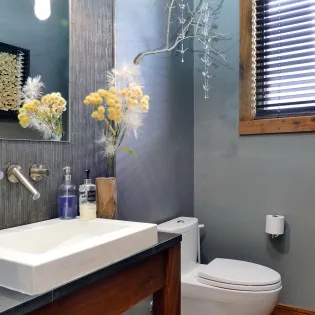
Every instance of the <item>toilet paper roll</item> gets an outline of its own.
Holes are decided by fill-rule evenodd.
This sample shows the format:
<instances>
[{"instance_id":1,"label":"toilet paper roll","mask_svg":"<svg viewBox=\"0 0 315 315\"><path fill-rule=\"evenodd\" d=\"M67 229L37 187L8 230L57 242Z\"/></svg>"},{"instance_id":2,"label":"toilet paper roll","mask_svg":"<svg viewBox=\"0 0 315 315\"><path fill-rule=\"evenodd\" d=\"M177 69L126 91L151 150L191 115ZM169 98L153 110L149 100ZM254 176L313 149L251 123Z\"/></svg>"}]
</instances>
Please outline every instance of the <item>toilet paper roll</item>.
<instances>
[{"instance_id":1,"label":"toilet paper roll","mask_svg":"<svg viewBox=\"0 0 315 315\"><path fill-rule=\"evenodd\" d=\"M284 216L276 215L267 215L266 218L266 226L265 230L267 234L277 235L281 235L284 234L284 228L285 218Z\"/></svg>"}]
</instances>

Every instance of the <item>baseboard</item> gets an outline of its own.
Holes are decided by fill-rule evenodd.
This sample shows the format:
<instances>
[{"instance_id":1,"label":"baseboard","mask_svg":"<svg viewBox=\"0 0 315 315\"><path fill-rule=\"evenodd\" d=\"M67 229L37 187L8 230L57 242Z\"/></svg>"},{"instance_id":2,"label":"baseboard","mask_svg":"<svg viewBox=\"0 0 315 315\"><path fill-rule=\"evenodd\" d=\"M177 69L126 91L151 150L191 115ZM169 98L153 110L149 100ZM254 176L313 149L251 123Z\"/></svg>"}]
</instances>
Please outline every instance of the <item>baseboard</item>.
<instances>
[{"instance_id":1,"label":"baseboard","mask_svg":"<svg viewBox=\"0 0 315 315\"><path fill-rule=\"evenodd\" d=\"M272 315L315 315L315 311L312 311L298 308L286 305L278 305L275 309Z\"/></svg>"}]
</instances>

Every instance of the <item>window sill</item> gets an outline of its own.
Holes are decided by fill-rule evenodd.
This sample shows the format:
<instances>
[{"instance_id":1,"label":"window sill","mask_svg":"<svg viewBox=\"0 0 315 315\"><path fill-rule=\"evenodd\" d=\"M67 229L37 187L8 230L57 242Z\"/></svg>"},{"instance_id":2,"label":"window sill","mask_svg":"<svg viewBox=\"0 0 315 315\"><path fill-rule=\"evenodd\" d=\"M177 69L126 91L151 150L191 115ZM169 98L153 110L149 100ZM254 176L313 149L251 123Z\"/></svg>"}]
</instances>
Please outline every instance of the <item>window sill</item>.
<instances>
[{"instance_id":1,"label":"window sill","mask_svg":"<svg viewBox=\"0 0 315 315\"><path fill-rule=\"evenodd\" d=\"M315 132L315 116L303 116L299 117L291 117L281 118L265 119L245 121L239 121L239 135L249 135L268 134L287 133L310 132Z\"/></svg>"}]
</instances>

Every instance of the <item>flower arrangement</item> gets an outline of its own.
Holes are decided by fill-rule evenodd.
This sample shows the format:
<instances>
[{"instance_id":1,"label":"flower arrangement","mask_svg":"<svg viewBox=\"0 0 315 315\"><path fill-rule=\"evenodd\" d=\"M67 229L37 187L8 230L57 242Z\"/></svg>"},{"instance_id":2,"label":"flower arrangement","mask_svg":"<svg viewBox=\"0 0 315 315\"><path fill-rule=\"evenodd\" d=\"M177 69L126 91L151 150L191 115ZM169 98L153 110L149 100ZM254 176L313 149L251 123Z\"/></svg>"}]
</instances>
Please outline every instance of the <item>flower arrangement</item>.
<instances>
[{"instance_id":1,"label":"flower arrangement","mask_svg":"<svg viewBox=\"0 0 315 315\"><path fill-rule=\"evenodd\" d=\"M42 89L44 86L40 76L33 78L28 78L27 81L22 90L22 94L23 106L19 109L19 113L18 117L20 125L24 128L28 128L29 127L37 130L42 133L43 139L46 139L60 141L63 133L62 122L62 115L66 108L67 103L60 93L53 93L42 96Z\"/></svg>"},{"instance_id":2,"label":"flower arrangement","mask_svg":"<svg viewBox=\"0 0 315 315\"><path fill-rule=\"evenodd\" d=\"M20 86L22 78L21 65L21 61L18 55L11 54L4 52L0 52L0 109L5 111L12 110L17 110L20 106Z\"/></svg>"},{"instance_id":3,"label":"flower arrangement","mask_svg":"<svg viewBox=\"0 0 315 315\"><path fill-rule=\"evenodd\" d=\"M116 68L108 72L107 76L108 90L101 89L86 96L83 105L93 106L92 118L103 124L103 134L97 142L104 147L104 155L106 163L107 175L109 178L113 172L114 159L117 151L120 149L131 155L137 155L134 151L127 147L122 145L124 139L127 134L132 131L137 138L137 132L143 123L144 115L149 111L149 103L150 97L144 94L140 78L139 66L133 65L125 65L119 69Z\"/></svg>"}]
</instances>

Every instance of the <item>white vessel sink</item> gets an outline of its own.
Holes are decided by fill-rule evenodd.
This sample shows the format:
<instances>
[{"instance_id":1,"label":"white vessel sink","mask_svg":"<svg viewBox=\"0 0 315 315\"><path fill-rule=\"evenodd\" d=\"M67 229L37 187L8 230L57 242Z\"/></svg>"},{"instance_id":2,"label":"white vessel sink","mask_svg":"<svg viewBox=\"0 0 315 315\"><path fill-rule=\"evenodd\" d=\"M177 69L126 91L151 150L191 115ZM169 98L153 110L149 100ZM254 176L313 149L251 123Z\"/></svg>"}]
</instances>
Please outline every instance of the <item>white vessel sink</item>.
<instances>
[{"instance_id":1,"label":"white vessel sink","mask_svg":"<svg viewBox=\"0 0 315 315\"><path fill-rule=\"evenodd\" d=\"M89 221L54 219L37 223L0 231L0 286L31 295L44 293L73 280L119 261L156 244L157 240L157 226L152 224L100 219Z\"/></svg>"}]
</instances>

